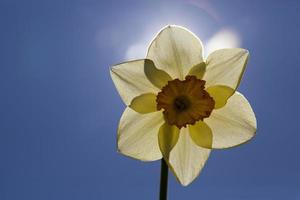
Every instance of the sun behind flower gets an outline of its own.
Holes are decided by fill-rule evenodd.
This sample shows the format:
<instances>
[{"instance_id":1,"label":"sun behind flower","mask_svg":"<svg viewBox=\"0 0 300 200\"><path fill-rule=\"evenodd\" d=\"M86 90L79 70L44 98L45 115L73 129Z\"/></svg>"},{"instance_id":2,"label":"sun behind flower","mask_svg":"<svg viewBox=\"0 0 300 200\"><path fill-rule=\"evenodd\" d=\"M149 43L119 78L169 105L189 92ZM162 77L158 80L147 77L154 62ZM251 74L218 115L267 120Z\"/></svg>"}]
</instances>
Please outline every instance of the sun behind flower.
<instances>
[{"instance_id":1,"label":"sun behind flower","mask_svg":"<svg viewBox=\"0 0 300 200\"><path fill-rule=\"evenodd\" d=\"M127 106L121 118L118 130L118 150L123 154L144 161L154 161L163 157L174 174L182 185L189 185L199 174L209 156L211 149L222 149L236 146L246 142L254 136L256 131L256 119L251 107L246 98L236 91L246 66L249 54L248 50L237 48L218 50L212 53L204 61L202 43L195 35L183 27L175 26L167 26L161 30L151 43L149 47L146 59L125 62L111 67L111 77L122 99Z\"/></svg>"}]
</instances>

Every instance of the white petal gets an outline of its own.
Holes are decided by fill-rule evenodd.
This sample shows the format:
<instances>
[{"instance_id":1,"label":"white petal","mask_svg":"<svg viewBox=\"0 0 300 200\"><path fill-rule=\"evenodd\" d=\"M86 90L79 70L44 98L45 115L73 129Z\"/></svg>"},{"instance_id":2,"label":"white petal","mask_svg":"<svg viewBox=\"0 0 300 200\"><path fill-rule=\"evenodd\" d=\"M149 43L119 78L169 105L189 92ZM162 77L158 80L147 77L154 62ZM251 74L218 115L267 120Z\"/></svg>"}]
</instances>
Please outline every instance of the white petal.
<instances>
[{"instance_id":1,"label":"white petal","mask_svg":"<svg viewBox=\"0 0 300 200\"><path fill-rule=\"evenodd\" d=\"M180 183L185 186L191 183L199 174L207 160L209 156L211 150L197 146L192 140L189 133L188 128L182 128L180 132L180 136L178 142L172 150L170 156L168 164Z\"/></svg>"},{"instance_id":2,"label":"white petal","mask_svg":"<svg viewBox=\"0 0 300 200\"><path fill-rule=\"evenodd\" d=\"M162 112L156 112L145 114L140 114L136 112L129 108L126 108L120 120L118 132L118 149L121 153L130 157L144 161L151 161L161 159L162 155L159 148L158 141L158 134L160 126L164 123L163 116Z\"/></svg>"},{"instance_id":3,"label":"white petal","mask_svg":"<svg viewBox=\"0 0 300 200\"><path fill-rule=\"evenodd\" d=\"M199 38L192 33L188 30L182 27L176 26L167 26L159 32L150 45L147 54L147 58L153 60L157 68L164 70L174 78L184 79L187 74L192 67L202 62L203 62L202 44Z\"/></svg>"},{"instance_id":4,"label":"white petal","mask_svg":"<svg viewBox=\"0 0 300 200\"><path fill-rule=\"evenodd\" d=\"M236 90L239 84L246 66L249 55L249 53L247 50L238 48L233 48L229 49L223 49L217 50L210 54L207 59L206 64L206 71L203 78L206 82L206 87L217 85L222 85L230 87Z\"/></svg>"},{"instance_id":5,"label":"white petal","mask_svg":"<svg viewBox=\"0 0 300 200\"><path fill-rule=\"evenodd\" d=\"M225 106L212 112L210 117L205 119L204 120L211 129L213 134L213 141L212 148L218 149L227 148L239 145L244 143L251 139L255 134L257 125L255 115L248 101L241 93L235 92L234 95L229 98Z\"/></svg>"},{"instance_id":6,"label":"white petal","mask_svg":"<svg viewBox=\"0 0 300 200\"><path fill-rule=\"evenodd\" d=\"M144 65L152 62L146 62L146 60L136 60L134 61L126 62L116 65L111 68L111 76L114 83L122 99L126 105L129 105L133 98L140 95L144 93L152 93L156 94L159 90L149 81L145 74L144 69Z\"/></svg>"}]
</instances>

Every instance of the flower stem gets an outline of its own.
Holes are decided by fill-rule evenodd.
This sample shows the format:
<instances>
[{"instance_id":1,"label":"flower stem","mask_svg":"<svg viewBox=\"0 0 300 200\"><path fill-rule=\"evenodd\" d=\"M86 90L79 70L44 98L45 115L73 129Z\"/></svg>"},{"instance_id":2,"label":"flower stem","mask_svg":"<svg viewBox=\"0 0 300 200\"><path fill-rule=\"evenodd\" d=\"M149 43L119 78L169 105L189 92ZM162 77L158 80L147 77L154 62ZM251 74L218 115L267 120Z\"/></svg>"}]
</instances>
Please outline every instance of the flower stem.
<instances>
[{"instance_id":1,"label":"flower stem","mask_svg":"<svg viewBox=\"0 0 300 200\"><path fill-rule=\"evenodd\" d=\"M167 200L167 196L168 182L168 167L164 159L162 157L161 162L161 168L160 185L160 195L159 200Z\"/></svg>"}]
</instances>

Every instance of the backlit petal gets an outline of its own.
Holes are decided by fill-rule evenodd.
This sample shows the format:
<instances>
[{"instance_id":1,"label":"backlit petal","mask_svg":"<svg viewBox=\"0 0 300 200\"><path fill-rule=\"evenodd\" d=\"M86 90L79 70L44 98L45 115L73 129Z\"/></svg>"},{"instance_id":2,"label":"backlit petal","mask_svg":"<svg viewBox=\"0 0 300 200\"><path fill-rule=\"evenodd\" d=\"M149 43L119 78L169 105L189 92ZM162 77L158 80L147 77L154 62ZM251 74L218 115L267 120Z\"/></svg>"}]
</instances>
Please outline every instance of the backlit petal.
<instances>
[{"instance_id":1,"label":"backlit petal","mask_svg":"<svg viewBox=\"0 0 300 200\"><path fill-rule=\"evenodd\" d=\"M206 82L206 87L217 85L222 85L227 86L236 90L239 84L246 66L249 55L249 53L247 50L238 48L234 48L230 49L223 49L217 50L211 53L208 57L206 62L207 66L206 67L206 71L203 78Z\"/></svg>"},{"instance_id":2,"label":"backlit petal","mask_svg":"<svg viewBox=\"0 0 300 200\"><path fill-rule=\"evenodd\" d=\"M140 114L136 112L130 108L126 108L121 118L118 130L118 151L127 156L144 161L151 161L161 159L162 155L158 143L158 133L160 126L164 123L163 116L161 112L155 112L147 114Z\"/></svg>"},{"instance_id":3,"label":"backlit petal","mask_svg":"<svg viewBox=\"0 0 300 200\"><path fill-rule=\"evenodd\" d=\"M145 69L145 73L149 81L158 88L160 89L165 86L168 82L169 81L173 80L172 79L169 74L168 74L164 71L157 68L156 67L153 62L153 61L147 59L146 61L147 63L145 66L144 71Z\"/></svg>"},{"instance_id":4,"label":"backlit petal","mask_svg":"<svg viewBox=\"0 0 300 200\"><path fill-rule=\"evenodd\" d=\"M193 66L190 70L188 74L188 75L192 75L197 77L198 79L202 79L205 73L206 69L206 63L204 62L200 62L202 63L199 63Z\"/></svg>"},{"instance_id":5,"label":"backlit petal","mask_svg":"<svg viewBox=\"0 0 300 200\"><path fill-rule=\"evenodd\" d=\"M194 125L190 125L189 128L189 132L192 139L198 146L211 149L212 147L212 141L213 139L212 132L209 126L204 122L200 120Z\"/></svg>"},{"instance_id":6,"label":"backlit petal","mask_svg":"<svg viewBox=\"0 0 300 200\"><path fill-rule=\"evenodd\" d=\"M179 129L175 126L171 126L166 123L165 123L160 127L158 135L159 146L162 153L167 162L171 151L176 144L178 140L179 136Z\"/></svg>"},{"instance_id":7,"label":"backlit petal","mask_svg":"<svg viewBox=\"0 0 300 200\"><path fill-rule=\"evenodd\" d=\"M156 95L152 93L147 93L143 94L134 98L131 103L129 107L136 111L137 112L143 114L157 111L156 106Z\"/></svg>"},{"instance_id":8,"label":"backlit petal","mask_svg":"<svg viewBox=\"0 0 300 200\"><path fill-rule=\"evenodd\" d=\"M171 152L170 157L168 163L172 171L180 183L185 186L189 184L197 177L204 166L209 156L211 150L206 148L201 147L196 145L191 138L189 133L188 128L182 128L179 135L179 139L177 143Z\"/></svg>"},{"instance_id":9,"label":"backlit petal","mask_svg":"<svg viewBox=\"0 0 300 200\"><path fill-rule=\"evenodd\" d=\"M157 68L164 70L174 78L178 78L182 80L188 73L191 68L199 63L203 62L202 48L202 44L199 38L192 33L186 29L182 27L171 25L173 26L168 26L162 29L154 39L150 45L147 54L147 58L153 60Z\"/></svg>"},{"instance_id":10,"label":"backlit petal","mask_svg":"<svg viewBox=\"0 0 300 200\"><path fill-rule=\"evenodd\" d=\"M217 109L221 108L222 107L226 104L228 99L233 95L235 91L231 88L226 86L220 85L216 85L208 88L206 90L209 94L214 100L215 101L215 105L214 108Z\"/></svg>"},{"instance_id":11,"label":"backlit petal","mask_svg":"<svg viewBox=\"0 0 300 200\"><path fill-rule=\"evenodd\" d=\"M213 143L212 147L216 149L228 148L242 144L246 142L252 138L255 134L257 125L255 116L253 111L248 101L241 93L235 92L233 96L229 98L227 103L222 109L213 110L210 117L204 120L207 125L211 128L213 135Z\"/></svg>"},{"instance_id":12,"label":"backlit petal","mask_svg":"<svg viewBox=\"0 0 300 200\"><path fill-rule=\"evenodd\" d=\"M138 96L144 93L156 93L159 91L158 88L153 85L148 79L145 74L144 69L144 65L146 65L150 62L146 62L146 60L134 60L136 61L132 61L119 64L112 67L110 72L113 81L122 99L126 105L129 105L134 97Z\"/></svg>"}]
</instances>

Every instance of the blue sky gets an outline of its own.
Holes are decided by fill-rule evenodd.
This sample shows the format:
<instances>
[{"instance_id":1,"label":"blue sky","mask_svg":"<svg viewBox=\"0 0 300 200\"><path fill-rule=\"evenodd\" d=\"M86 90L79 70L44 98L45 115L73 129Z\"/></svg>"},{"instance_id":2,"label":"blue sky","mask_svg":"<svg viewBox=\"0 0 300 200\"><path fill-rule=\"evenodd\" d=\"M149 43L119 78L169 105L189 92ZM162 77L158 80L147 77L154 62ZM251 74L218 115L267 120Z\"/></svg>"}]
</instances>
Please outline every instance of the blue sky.
<instances>
[{"instance_id":1,"label":"blue sky","mask_svg":"<svg viewBox=\"0 0 300 200\"><path fill-rule=\"evenodd\" d=\"M258 122L257 136L248 144L227 150L217 150L212 153L201 175L189 187L182 187L171 174L169 185L169 197L173 200L187 199L226 200L300 200L300 164L299 155L300 135L298 130L300 91L299 77L300 49L300 34L299 1L259 0L248 1L232 0L228 1L214 0L209 1L195 0L151 1L125 0L121 1L79 0L54 0L50 1L30 0L26 1L0 0L0 7L0 89L1 93L0 132L0 200L7 200L62 200L139 199L148 200L157 199L159 178L160 162L143 163L123 156L116 152L116 128L124 106L109 76L109 66L131 58L143 56L146 51L143 47L163 25L176 24L189 28L203 40L205 46L211 49L216 48L213 44L239 46L250 50L250 61L239 89L249 100L256 114ZM224 33L229 33L231 44L222 44L214 36Z\"/></svg>"}]
</instances>

